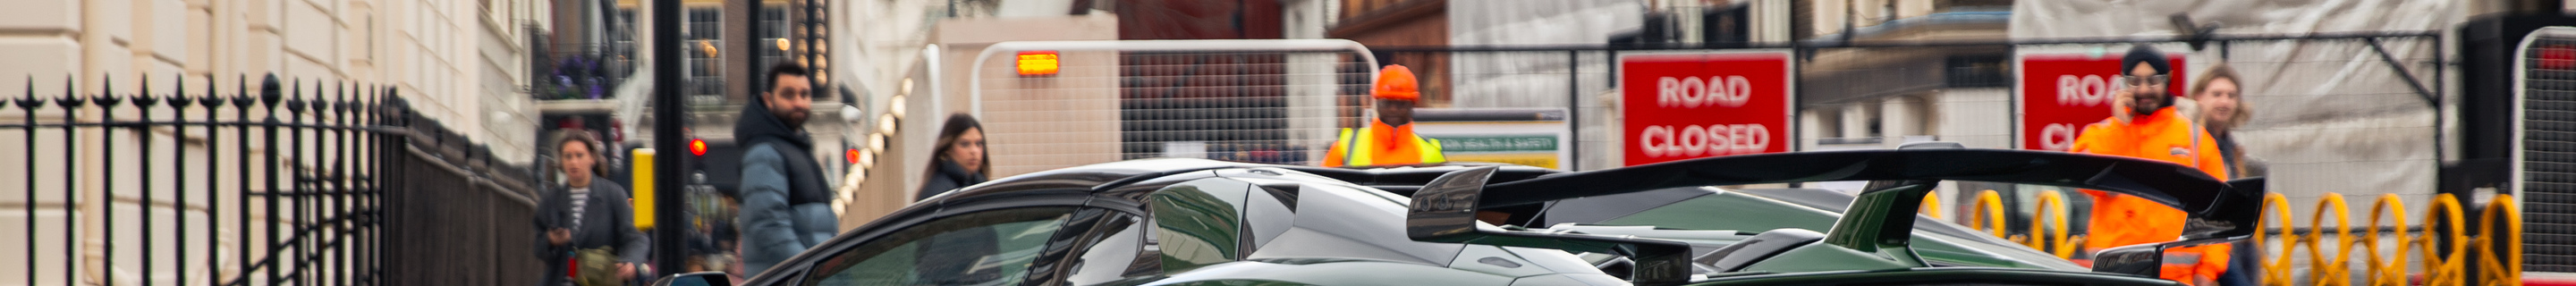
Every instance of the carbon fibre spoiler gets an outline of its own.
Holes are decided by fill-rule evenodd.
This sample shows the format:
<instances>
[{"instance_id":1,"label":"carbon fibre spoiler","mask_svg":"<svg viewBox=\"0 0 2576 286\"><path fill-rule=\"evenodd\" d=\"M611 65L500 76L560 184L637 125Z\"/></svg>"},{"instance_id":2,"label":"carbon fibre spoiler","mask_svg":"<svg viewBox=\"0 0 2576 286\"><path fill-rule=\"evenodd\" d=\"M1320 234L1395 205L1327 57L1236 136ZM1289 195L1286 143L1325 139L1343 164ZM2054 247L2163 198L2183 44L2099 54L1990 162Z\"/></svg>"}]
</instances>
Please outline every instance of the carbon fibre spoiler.
<instances>
[{"instance_id":1,"label":"carbon fibre spoiler","mask_svg":"<svg viewBox=\"0 0 2576 286\"><path fill-rule=\"evenodd\" d=\"M1939 181L1952 180L2060 186L2129 194L2187 211L2186 229L2177 243L2156 244L2155 249L2242 239L2257 230L2263 187L2260 178L2223 182L2188 166L2144 159L2059 152L1991 149L1902 149L1783 153L1703 158L1603 170L1563 173L1490 185L1481 183L1493 172L1485 168L1456 171L1436 179L1415 194L1407 228L1415 240L1473 242L1474 237L1507 235L1527 238L1535 234L1477 228L1472 218L1477 209L1681 187L1829 181L1872 181L1828 232L1823 242L1922 266L1907 245L1921 200ZM1688 276L1688 262L1637 260L1639 278ZM1624 239L1557 234L1556 238L1566 242L1620 243ZM2104 271L2099 260L2096 271Z\"/></svg>"}]
</instances>

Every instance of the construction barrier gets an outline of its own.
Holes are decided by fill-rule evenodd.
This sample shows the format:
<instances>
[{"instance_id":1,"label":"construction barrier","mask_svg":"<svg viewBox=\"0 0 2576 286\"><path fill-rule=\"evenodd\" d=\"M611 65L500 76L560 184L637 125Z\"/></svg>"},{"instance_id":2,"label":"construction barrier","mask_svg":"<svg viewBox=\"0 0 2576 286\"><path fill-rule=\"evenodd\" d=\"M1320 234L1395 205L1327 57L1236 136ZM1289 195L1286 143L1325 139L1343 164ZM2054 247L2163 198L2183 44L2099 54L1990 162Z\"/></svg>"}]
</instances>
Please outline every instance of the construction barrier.
<instances>
[{"instance_id":1,"label":"construction barrier","mask_svg":"<svg viewBox=\"0 0 2576 286\"><path fill-rule=\"evenodd\" d=\"M2294 222L2288 198L2278 193L2265 195L2260 226L2276 231L2257 231L2250 239L2265 249L2281 249L2277 256L2239 259L2259 259L2260 285L2354 285L2353 266L2360 265L2363 285L2521 285L2522 246L2521 211L2511 195L2500 195L2485 202L2480 221L2490 222L2467 233L2466 210L2457 198L2447 194L2435 195L2420 220L2409 220L2403 198L2395 194L2380 194L2372 201L2366 223L2355 229L2345 195L2331 192L2317 199L2303 230ZM2073 258L2084 236L2069 234L2068 221L2072 217L2066 196L2056 191L2042 191L2035 198L2032 223L2026 235L2007 234L2005 223L2006 206L1996 190L1985 190L1976 195L1964 220L1970 227L2064 258ZM2468 265L2478 265L2480 281L2471 284ZM2305 271L2297 271L2297 257L2306 257ZM2422 223L2423 231L2413 231L2410 222ZM2419 270L2409 273L2410 259ZM2300 275L2311 281L2292 281Z\"/></svg>"},{"instance_id":2,"label":"construction barrier","mask_svg":"<svg viewBox=\"0 0 2576 286\"><path fill-rule=\"evenodd\" d=\"M2056 191L2043 191L2038 194L2034 220L2027 235L2006 235L2004 207L1997 190L1983 190L1977 196L1977 200L1972 204L1969 218L1970 228L1989 232L1999 237L2063 258L2071 258L2079 251L2082 239L2081 235L2071 235L2068 230L2070 210L2064 195Z\"/></svg>"},{"instance_id":3,"label":"construction barrier","mask_svg":"<svg viewBox=\"0 0 2576 286\"><path fill-rule=\"evenodd\" d=\"M1971 208L1968 220L1972 229L1989 230L1994 236L2009 238L2005 231L2005 223L2004 208L1999 193L1994 190L1985 190L1979 193Z\"/></svg>"},{"instance_id":4,"label":"construction barrier","mask_svg":"<svg viewBox=\"0 0 2576 286\"><path fill-rule=\"evenodd\" d=\"M2027 245L2047 252L2062 258L2072 257L2080 248L2081 238L2070 238L2068 227L2069 208L2061 192L2050 190L2038 194L2034 221L2031 225L2031 234L2034 238ZM2054 232L2043 232L2043 225L2049 230Z\"/></svg>"}]
</instances>

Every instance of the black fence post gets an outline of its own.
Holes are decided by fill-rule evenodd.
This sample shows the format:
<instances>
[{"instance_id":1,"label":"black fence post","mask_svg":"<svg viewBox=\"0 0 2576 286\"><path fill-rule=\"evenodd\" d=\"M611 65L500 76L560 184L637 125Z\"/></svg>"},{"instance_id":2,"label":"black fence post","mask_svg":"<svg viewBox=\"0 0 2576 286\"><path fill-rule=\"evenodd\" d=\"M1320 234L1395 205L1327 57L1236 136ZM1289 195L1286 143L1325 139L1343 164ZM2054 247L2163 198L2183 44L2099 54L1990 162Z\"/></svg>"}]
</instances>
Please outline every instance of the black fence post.
<instances>
[{"instance_id":1,"label":"black fence post","mask_svg":"<svg viewBox=\"0 0 2576 286\"><path fill-rule=\"evenodd\" d=\"M237 93L231 100L237 120L232 124L237 137L234 153L242 155L240 159L235 160L237 173L235 202L240 204L241 208L235 211L237 222L241 225L236 228L238 250L242 255L237 256L238 263L243 269L239 271L231 284L245 284L254 269L249 254L254 245L250 242L251 230L254 226L249 215L252 190L255 179L252 174L251 160L258 157L250 155L251 137L251 130L248 126L251 107L256 103L255 95L247 90L248 82L240 82L237 86ZM274 94L277 87L275 78L273 74L266 76L262 85L261 93Z\"/></svg>"},{"instance_id":2,"label":"black fence post","mask_svg":"<svg viewBox=\"0 0 2576 286\"><path fill-rule=\"evenodd\" d=\"M278 190L282 189L276 174L280 160L277 148L270 148L268 158L262 160L265 166L261 175L266 187L260 191L264 201L265 214L273 218L279 215ZM285 262L277 257L277 240L280 233L275 221L265 223L260 223L271 241L260 244L267 255L264 265L244 265L250 269L266 268L268 282L272 284L285 280L280 270ZM263 143L274 144L277 138L276 130L280 122L276 114L276 109L282 98L277 88L264 89L260 97L265 117L262 123ZM271 87L275 86L275 75L271 73Z\"/></svg>"},{"instance_id":3,"label":"black fence post","mask_svg":"<svg viewBox=\"0 0 2576 286\"><path fill-rule=\"evenodd\" d=\"M65 110L63 155L68 156L76 156L78 147L77 129L72 126L78 121L78 111L85 102L75 91L75 83L67 76L64 95L54 100L55 104ZM78 160L66 160L62 170L66 170L64 176L65 203L77 202L80 191L78 187L78 172L72 171L77 169ZM63 247L66 259L65 266L77 262L77 247ZM67 284L78 280L74 267L64 267L64 278ZM63 231L63 241L67 243L76 243L76 231ZM78 224L72 217L66 215L64 222L67 227Z\"/></svg>"},{"instance_id":4,"label":"black fence post","mask_svg":"<svg viewBox=\"0 0 2576 286\"><path fill-rule=\"evenodd\" d=\"M131 136L141 143L136 149L139 153L137 166L140 172L139 182L143 199L140 209L142 227L140 233L144 239L141 245L143 249L142 273L154 273L155 248L153 239L155 230L152 214L152 203L157 201L153 191L153 169L155 164L148 164L154 157L151 131L151 108L159 102L152 97L148 77L138 77L139 92L130 98L138 112L138 121L128 132L138 132ZM148 286L155 284L153 280L146 278L143 284ZM110 170L111 175L117 172Z\"/></svg>"},{"instance_id":5,"label":"black fence post","mask_svg":"<svg viewBox=\"0 0 2576 286\"><path fill-rule=\"evenodd\" d=\"M359 218L347 208L345 201L351 189L347 183L347 172L349 156L347 141L347 130L350 126L347 119L347 82L335 83L334 100L325 102L318 110L330 110L336 128L331 130L334 156L330 164L329 181L333 186L330 201L333 216L343 218L333 222L335 228L351 227L355 225L345 220ZM349 278L348 251L354 248L350 238L352 232L337 232L334 237L333 265L333 285L351 285Z\"/></svg>"},{"instance_id":6,"label":"black fence post","mask_svg":"<svg viewBox=\"0 0 2576 286\"><path fill-rule=\"evenodd\" d=\"M218 93L214 77L210 75L206 85L206 93L193 100L205 109L203 117L205 125L205 147L207 158L204 166L207 173L204 192L207 198L206 205L207 229L210 233L206 238L206 246L211 251L220 248L219 236L211 234L220 228L221 209L219 165L221 152L216 152L219 137L217 118L218 112L223 104L223 99ZM210 266L220 265L219 256L209 255L206 263ZM219 282L221 277L209 277Z\"/></svg>"},{"instance_id":7,"label":"black fence post","mask_svg":"<svg viewBox=\"0 0 2576 286\"><path fill-rule=\"evenodd\" d=\"M188 206L188 185L186 165L186 143L187 134L185 111L193 101L185 96L185 74L174 76L173 94L166 98L173 112L172 129L178 141L172 148L173 160L170 165L175 170L173 182L182 182L174 185L175 204L180 210L175 217L179 230L173 240L177 250L175 260L181 265L185 265L188 261L189 226L185 208ZM180 271L185 272L186 267L182 266Z\"/></svg>"},{"instance_id":8,"label":"black fence post","mask_svg":"<svg viewBox=\"0 0 2576 286\"><path fill-rule=\"evenodd\" d=\"M273 258L278 271L297 269L290 278L298 285L312 285L312 272L301 271L307 264L306 256L310 253L313 240L319 232L309 232L312 217L309 208L310 193L305 190L311 181L305 174L305 150L303 144L305 130L302 126L305 107L303 99L309 96L305 91L300 79L291 80L293 92L287 95L283 103L287 111L285 121L288 140L279 160L283 161L285 176L289 180L286 185L289 190L269 190L270 194L284 192L290 212L296 217L289 225L293 238L287 239L294 254L281 259ZM313 92L321 92L318 79ZM282 238L271 237L272 243ZM280 254L270 253L274 258ZM291 262L293 267L285 267Z\"/></svg>"},{"instance_id":9,"label":"black fence post","mask_svg":"<svg viewBox=\"0 0 2576 286\"><path fill-rule=\"evenodd\" d=\"M1568 129L1568 140L1562 144L1568 155L1567 162L1563 162L1564 170L1572 171L1581 169L1581 159L1582 151L1579 147L1582 136L1582 129L1580 113L1580 104L1584 95L1580 86L1580 51L1568 49L1567 80L1569 92L1566 103L1566 118Z\"/></svg>"},{"instance_id":10,"label":"black fence post","mask_svg":"<svg viewBox=\"0 0 2576 286\"><path fill-rule=\"evenodd\" d=\"M36 112L45 102L34 95L32 76L28 76L25 93L13 101L25 114L23 132L27 133L22 146L27 156L26 172L23 178L28 190L24 195L29 207L25 208L26 228L25 234L27 241L27 285L36 285L39 261L37 261L38 222L34 205L37 199L35 193L38 188L37 167L38 160L36 124Z\"/></svg>"},{"instance_id":11,"label":"black fence post","mask_svg":"<svg viewBox=\"0 0 2576 286\"><path fill-rule=\"evenodd\" d=\"M104 200L100 205L103 225L102 240L113 242L116 236L114 211L116 179L115 158L116 149L113 144L119 142L115 138L115 130L112 125L115 121L115 106L120 104L122 100L114 96L112 78L103 76L101 93L91 100L97 104L102 116L99 124L102 137L101 161L104 178L101 183ZM105 264L112 268L115 263L116 247L103 247ZM76 168L72 173L79 173Z\"/></svg>"}]
</instances>

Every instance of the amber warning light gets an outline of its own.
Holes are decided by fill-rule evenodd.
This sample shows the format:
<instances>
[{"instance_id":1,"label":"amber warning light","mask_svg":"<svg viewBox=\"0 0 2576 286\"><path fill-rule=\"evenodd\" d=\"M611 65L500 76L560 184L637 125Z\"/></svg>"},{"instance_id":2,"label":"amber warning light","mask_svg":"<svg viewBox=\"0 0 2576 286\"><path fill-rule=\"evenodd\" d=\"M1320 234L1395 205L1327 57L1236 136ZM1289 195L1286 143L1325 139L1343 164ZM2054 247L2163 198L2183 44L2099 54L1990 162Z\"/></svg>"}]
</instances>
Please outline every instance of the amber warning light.
<instances>
[{"instance_id":1,"label":"amber warning light","mask_svg":"<svg viewBox=\"0 0 2576 286\"><path fill-rule=\"evenodd\" d=\"M1050 50L1045 51L1022 51L1017 54L1016 66L1018 74L1022 76L1051 76L1058 73L1060 65L1058 52Z\"/></svg>"}]
</instances>

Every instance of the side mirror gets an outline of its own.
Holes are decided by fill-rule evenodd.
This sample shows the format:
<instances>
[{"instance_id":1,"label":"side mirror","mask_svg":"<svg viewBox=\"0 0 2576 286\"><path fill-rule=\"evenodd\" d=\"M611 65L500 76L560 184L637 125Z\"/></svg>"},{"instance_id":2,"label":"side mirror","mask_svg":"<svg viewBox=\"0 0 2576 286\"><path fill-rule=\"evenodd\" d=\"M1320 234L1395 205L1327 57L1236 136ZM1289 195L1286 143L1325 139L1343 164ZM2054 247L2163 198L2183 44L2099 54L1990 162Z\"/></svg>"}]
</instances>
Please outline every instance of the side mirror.
<instances>
[{"instance_id":1,"label":"side mirror","mask_svg":"<svg viewBox=\"0 0 2576 286\"><path fill-rule=\"evenodd\" d=\"M732 286L732 280L729 274L721 272L696 272L694 273L677 274L656 280L652 285L659 286Z\"/></svg>"}]
</instances>

